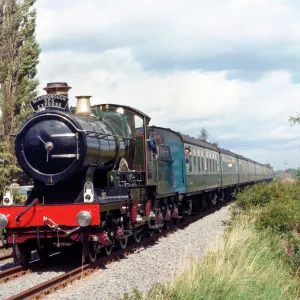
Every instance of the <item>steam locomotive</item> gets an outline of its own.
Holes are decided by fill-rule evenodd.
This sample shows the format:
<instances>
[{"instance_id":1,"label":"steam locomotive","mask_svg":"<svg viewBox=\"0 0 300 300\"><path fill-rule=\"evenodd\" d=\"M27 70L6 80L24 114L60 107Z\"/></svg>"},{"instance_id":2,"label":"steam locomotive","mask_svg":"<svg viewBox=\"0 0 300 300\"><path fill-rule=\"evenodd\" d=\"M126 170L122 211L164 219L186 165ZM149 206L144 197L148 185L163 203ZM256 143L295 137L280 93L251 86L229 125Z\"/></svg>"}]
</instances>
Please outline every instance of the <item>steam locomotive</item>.
<instances>
[{"instance_id":1,"label":"steam locomotive","mask_svg":"<svg viewBox=\"0 0 300 300\"><path fill-rule=\"evenodd\" d=\"M125 249L130 238L139 243L144 233L150 235L166 226L175 225L180 219L194 211L204 210L222 201L237 189L262 180L268 181L273 178L272 170L265 166L236 154L165 128L149 126L150 117L138 110L124 105L108 104L90 106L90 96L78 96L76 109L68 107L68 92L70 88L66 83L47 83L46 94L30 101L34 111L15 135L15 152L20 166L34 181L33 189L24 204L16 204L11 196L6 194L0 207L0 229L4 229L3 242L7 247L12 246L15 261L25 266L29 263L32 251L36 249L41 259L47 259L51 251L63 251L71 247L81 249L84 261L95 261L99 252L104 251L108 256L114 247Z\"/></svg>"}]
</instances>

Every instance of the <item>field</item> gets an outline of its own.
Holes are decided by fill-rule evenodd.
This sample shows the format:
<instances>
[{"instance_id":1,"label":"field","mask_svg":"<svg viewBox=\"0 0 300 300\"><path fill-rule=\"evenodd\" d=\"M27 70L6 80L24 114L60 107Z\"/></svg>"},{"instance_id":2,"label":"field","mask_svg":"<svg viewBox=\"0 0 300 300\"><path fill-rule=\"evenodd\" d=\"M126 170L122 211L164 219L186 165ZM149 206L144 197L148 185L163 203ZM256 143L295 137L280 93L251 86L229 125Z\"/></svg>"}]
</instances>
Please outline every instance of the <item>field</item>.
<instances>
[{"instance_id":1,"label":"field","mask_svg":"<svg viewBox=\"0 0 300 300\"><path fill-rule=\"evenodd\" d=\"M256 299L300 299L300 279L299 275L300 261L300 235L299 231L300 217L300 183L281 178L269 184L258 184L237 194L235 203L231 207L232 218L223 236L217 240L213 248L199 263L191 262L189 270L179 275L175 282L165 285L154 285L144 299ZM136 290L132 295L125 294L123 299L142 299L141 293Z\"/></svg>"}]
</instances>

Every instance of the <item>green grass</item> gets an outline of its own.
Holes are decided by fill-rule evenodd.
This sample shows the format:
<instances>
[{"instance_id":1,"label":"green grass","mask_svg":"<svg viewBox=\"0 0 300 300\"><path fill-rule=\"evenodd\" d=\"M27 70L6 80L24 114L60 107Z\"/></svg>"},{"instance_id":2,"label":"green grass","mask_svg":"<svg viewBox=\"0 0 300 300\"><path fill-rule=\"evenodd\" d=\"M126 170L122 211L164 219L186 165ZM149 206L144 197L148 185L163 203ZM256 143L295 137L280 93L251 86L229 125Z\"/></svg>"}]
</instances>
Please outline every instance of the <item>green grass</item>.
<instances>
[{"instance_id":1,"label":"green grass","mask_svg":"<svg viewBox=\"0 0 300 300\"><path fill-rule=\"evenodd\" d=\"M237 200L232 206L232 218L223 236L216 241L214 246L208 254L198 263L191 261L189 269L179 275L175 281L164 285L154 285L146 296L142 297L141 293L136 290L131 295L125 294L123 299L179 299L200 299L225 300L260 299L264 300L271 299L300 299L300 280L298 271L300 267L299 253L300 239L299 229L300 219L300 188L299 184L283 183L276 181L268 185L260 184L245 190L237 195Z\"/></svg>"}]
</instances>

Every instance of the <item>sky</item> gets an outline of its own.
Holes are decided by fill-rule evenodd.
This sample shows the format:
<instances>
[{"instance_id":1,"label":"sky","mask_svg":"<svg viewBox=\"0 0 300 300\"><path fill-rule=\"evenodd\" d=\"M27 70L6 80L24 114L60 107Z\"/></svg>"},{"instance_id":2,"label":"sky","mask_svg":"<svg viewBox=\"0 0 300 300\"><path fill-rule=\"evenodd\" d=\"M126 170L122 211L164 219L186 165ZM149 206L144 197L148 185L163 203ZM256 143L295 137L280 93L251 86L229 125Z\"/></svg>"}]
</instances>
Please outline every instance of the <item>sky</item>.
<instances>
[{"instance_id":1,"label":"sky","mask_svg":"<svg viewBox=\"0 0 300 300\"><path fill-rule=\"evenodd\" d=\"M197 138L202 126L208 130L210 142L217 141L221 147L263 163L270 163L275 169L294 168L300 167L300 125L290 126L289 117L300 113L300 0L294 0L151 0L109 0L38 0L35 6L37 10L37 39L42 50L38 67L39 95L43 94L47 82L62 81L72 86L70 93L71 105L76 106L75 95L91 95L92 104L117 103L135 107L150 116L152 125L166 127Z\"/></svg>"}]
</instances>

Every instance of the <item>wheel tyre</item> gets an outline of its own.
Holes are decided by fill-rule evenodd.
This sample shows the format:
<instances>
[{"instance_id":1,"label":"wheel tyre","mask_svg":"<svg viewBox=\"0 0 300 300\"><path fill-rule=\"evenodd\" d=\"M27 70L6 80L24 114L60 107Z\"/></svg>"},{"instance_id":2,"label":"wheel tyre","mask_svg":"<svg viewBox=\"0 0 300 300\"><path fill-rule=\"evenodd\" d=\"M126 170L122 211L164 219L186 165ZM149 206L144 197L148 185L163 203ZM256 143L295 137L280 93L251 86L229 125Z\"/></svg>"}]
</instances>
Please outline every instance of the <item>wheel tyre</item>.
<instances>
[{"instance_id":1,"label":"wheel tyre","mask_svg":"<svg viewBox=\"0 0 300 300\"><path fill-rule=\"evenodd\" d=\"M218 198L217 193L213 193L215 194L212 194L211 199L213 208L214 207L218 204L218 203L217 199L218 201Z\"/></svg>"},{"instance_id":2,"label":"wheel tyre","mask_svg":"<svg viewBox=\"0 0 300 300\"><path fill-rule=\"evenodd\" d=\"M27 249L23 251L21 257L21 265L24 265L22 266L26 267L28 266L31 259L31 250L26 251L28 250Z\"/></svg>"},{"instance_id":3,"label":"wheel tyre","mask_svg":"<svg viewBox=\"0 0 300 300\"><path fill-rule=\"evenodd\" d=\"M105 253L107 256L111 255L112 251L112 245L110 245L105 247L104 246Z\"/></svg>"},{"instance_id":4,"label":"wheel tyre","mask_svg":"<svg viewBox=\"0 0 300 300\"><path fill-rule=\"evenodd\" d=\"M26 267L28 266L31 259L31 249L27 247L24 247L24 245L20 245L16 243L15 243L13 247L13 252L14 262L23 266Z\"/></svg>"},{"instance_id":5,"label":"wheel tyre","mask_svg":"<svg viewBox=\"0 0 300 300\"><path fill-rule=\"evenodd\" d=\"M140 232L135 232L133 235L134 242L139 243L140 243L140 242L142 238L142 233Z\"/></svg>"},{"instance_id":6,"label":"wheel tyre","mask_svg":"<svg viewBox=\"0 0 300 300\"><path fill-rule=\"evenodd\" d=\"M118 247L123 250L127 247L128 238L127 237L121 240L118 240Z\"/></svg>"},{"instance_id":7,"label":"wheel tyre","mask_svg":"<svg viewBox=\"0 0 300 300\"><path fill-rule=\"evenodd\" d=\"M161 233L162 231L162 227L160 227L156 229L157 234L158 233Z\"/></svg>"},{"instance_id":8,"label":"wheel tyre","mask_svg":"<svg viewBox=\"0 0 300 300\"><path fill-rule=\"evenodd\" d=\"M92 263L96 261L97 257L97 251L95 250L93 242L89 242L87 246L88 250L88 257L90 262L92 262Z\"/></svg>"}]
</instances>

